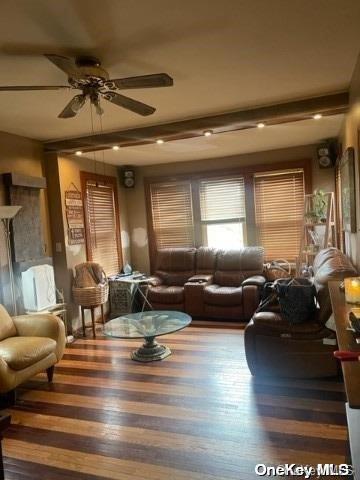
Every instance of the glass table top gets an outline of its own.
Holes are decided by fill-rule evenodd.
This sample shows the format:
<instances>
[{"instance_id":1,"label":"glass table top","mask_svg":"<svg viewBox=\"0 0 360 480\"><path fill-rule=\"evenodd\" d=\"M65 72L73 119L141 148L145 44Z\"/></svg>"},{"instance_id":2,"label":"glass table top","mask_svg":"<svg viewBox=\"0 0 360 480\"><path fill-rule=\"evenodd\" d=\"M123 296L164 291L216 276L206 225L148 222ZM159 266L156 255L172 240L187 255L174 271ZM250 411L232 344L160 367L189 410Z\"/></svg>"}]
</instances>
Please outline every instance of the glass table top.
<instances>
[{"instance_id":1,"label":"glass table top","mask_svg":"<svg viewBox=\"0 0 360 480\"><path fill-rule=\"evenodd\" d=\"M106 336L120 338L143 338L160 336L174 332L183 329L191 323L191 317L183 312L173 311L147 311L128 314L111 320L105 324L104 333Z\"/></svg>"}]
</instances>

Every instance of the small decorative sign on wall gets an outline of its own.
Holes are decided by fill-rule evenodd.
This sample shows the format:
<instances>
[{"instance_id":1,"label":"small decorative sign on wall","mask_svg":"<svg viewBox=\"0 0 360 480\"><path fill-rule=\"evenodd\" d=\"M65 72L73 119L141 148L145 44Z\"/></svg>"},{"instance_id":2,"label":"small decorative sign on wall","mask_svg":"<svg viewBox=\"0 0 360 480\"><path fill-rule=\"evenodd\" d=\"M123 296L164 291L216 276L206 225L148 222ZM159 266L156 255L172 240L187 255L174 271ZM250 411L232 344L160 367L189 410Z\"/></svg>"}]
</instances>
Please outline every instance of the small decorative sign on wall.
<instances>
[{"instance_id":1,"label":"small decorative sign on wall","mask_svg":"<svg viewBox=\"0 0 360 480\"><path fill-rule=\"evenodd\" d=\"M68 244L70 245L85 244L85 233L84 224L83 205L82 196L80 191L76 189L77 190L67 190L65 193L65 199L66 215L68 227Z\"/></svg>"}]
</instances>

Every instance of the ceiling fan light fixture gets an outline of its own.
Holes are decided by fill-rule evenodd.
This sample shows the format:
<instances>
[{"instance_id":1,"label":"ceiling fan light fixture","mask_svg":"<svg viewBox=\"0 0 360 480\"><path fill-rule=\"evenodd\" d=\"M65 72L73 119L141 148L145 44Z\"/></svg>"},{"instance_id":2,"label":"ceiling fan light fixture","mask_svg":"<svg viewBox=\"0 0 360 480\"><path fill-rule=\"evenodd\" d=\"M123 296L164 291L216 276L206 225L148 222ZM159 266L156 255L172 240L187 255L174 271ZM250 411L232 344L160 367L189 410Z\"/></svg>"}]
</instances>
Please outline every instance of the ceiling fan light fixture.
<instances>
[{"instance_id":1,"label":"ceiling fan light fixture","mask_svg":"<svg viewBox=\"0 0 360 480\"><path fill-rule=\"evenodd\" d=\"M77 95L75 98L73 103L72 104L71 109L76 113L80 111L80 110L83 106L85 102L86 98L84 95Z\"/></svg>"},{"instance_id":2,"label":"ceiling fan light fixture","mask_svg":"<svg viewBox=\"0 0 360 480\"><path fill-rule=\"evenodd\" d=\"M114 145L112 148L113 150L117 151L121 148L117 145Z\"/></svg>"},{"instance_id":3,"label":"ceiling fan light fixture","mask_svg":"<svg viewBox=\"0 0 360 480\"><path fill-rule=\"evenodd\" d=\"M322 118L322 114L318 113L313 115L313 119L318 120Z\"/></svg>"},{"instance_id":4,"label":"ceiling fan light fixture","mask_svg":"<svg viewBox=\"0 0 360 480\"><path fill-rule=\"evenodd\" d=\"M157 139L156 142L158 144L163 144L164 142L164 140L162 139Z\"/></svg>"},{"instance_id":5,"label":"ceiling fan light fixture","mask_svg":"<svg viewBox=\"0 0 360 480\"><path fill-rule=\"evenodd\" d=\"M75 154L77 156L81 156L83 152L79 150L80 151L76 151Z\"/></svg>"},{"instance_id":6,"label":"ceiling fan light fixture","mask_svg":"<svg viewBox=\"0 0 360 480\"><path fill-rule=\"evenodd\" d=\"M261 122L257 124L257 128L261 128L260 129L265 127L265 123Z\"/></svg>"}]
</instances>

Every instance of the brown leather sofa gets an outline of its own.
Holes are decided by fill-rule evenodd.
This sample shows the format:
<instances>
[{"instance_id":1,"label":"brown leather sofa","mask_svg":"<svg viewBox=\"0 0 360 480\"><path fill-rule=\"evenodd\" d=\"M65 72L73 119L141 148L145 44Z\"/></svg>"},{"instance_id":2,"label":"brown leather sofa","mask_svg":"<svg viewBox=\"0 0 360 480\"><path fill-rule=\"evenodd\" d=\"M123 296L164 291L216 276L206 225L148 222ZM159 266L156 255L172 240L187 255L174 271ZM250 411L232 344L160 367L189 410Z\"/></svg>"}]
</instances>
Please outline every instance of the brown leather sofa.
<instances>
[{"instance_id":1,"label":"brown leather sofa","mask_svg":"<svg viewBox=\"0 0 360 480\"><path fill-rule=\"evenodd\" d=\"M164 309L183 310L193 316L210 318L227 319L246 321L251 318L259 302L259 291L266 279L262 276L263 268L263 249L259 247L247 247L237 250L222 251L204 247L196 249L169 249L159 250L157 257L156 271L149 288L148 297L154 309Z\"/></svg>"},{"instance_id":2,"label":"brown leather sofa","mask_svg":"<svg viewBox=\"0 0 360 480\"><path fill-rule=\"evenodd\" d=\"M63 322L56 315L46 314L39 314L23 315L15 317L10 317L4 307L0 304L0 393L5 393L13 390L21 383L42 371L47 370L49 381L52 381L53 367L62 357L65 346L65 330Z\"/></svg>"},{"instance_id":3,"label":"brown leather sofa","mask_svg":"<svg viewBox=\"0 0 360 480\"><path fill-rule=\"evenodd\" d=\"M336 337L333 331L328 329L325 325L332 313L327 281L334 280L342 280L346 277L358 274L347 257L341 252L335 248L328 248L319 252L314 261L314 284L316 288L319 308L315 316L306 323L298 324L291 324L284 319L279 311L267 311L256 313L245 329L245 349L247 362L252 375L275 375L287 377L308 378L336 376L338 372L338 365L333 356L333 352L336 348Z\"/></svg>"}]
</instances>

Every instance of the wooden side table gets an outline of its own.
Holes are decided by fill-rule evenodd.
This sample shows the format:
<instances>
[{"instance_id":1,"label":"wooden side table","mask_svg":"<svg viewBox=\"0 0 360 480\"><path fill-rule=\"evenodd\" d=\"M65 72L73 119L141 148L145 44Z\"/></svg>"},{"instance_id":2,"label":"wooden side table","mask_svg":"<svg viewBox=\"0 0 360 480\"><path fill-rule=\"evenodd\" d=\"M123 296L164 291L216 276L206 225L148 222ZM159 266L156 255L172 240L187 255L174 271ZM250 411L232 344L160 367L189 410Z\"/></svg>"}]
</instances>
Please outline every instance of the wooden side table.
<instances>
[{"instance_id":1,"label":"wooden side table","mask_svg":"<svg viewBox=\"0 0 360 480\"><path fill-rule=\"evenodd\" d=\"M91 311L92 329L93 333L93 337L96 338L95 319L95 309L99 307L100 306L101 308L101 314L103 326L105 324L103 304L99 304L101 305L88 306L80 306L81 308L81 316L83 332L83 336L85 337L86 335L86 331L85 318L84 314L86 309L90 310Z\"/></svg>"},{"instance_id":2,"label":"wooden side table","mask_svg":"<svg viewBox=\"0 0 360 480\"><path fill-rule=\"evenodd\" d=\"M360 480L360 361L341 362L347 400L346 410L349 439L352 463L354 470L354 480ZM340 281L329 281L329 289L333 313L336 327L336 331L339 350L350 351L356 351L360 356L360 347L356 340L357 335L348 329L349 324L348 319L349 312L355 305L350 304L345 302L345 293L339 289Z\"/></svg>"},{"instance_id":3,"label":"wooden side table","mask_svg":"<svg viewBox=\"0 0 360 480\"><path fill-rule=\"evenodd\" d=\"M11 416L1 416L0 419L0 480L5 480L4 473L3 459L2 450L2 444L1 444L3 437L3 432L10 426Z\"/></svg>"}]
</instances>

